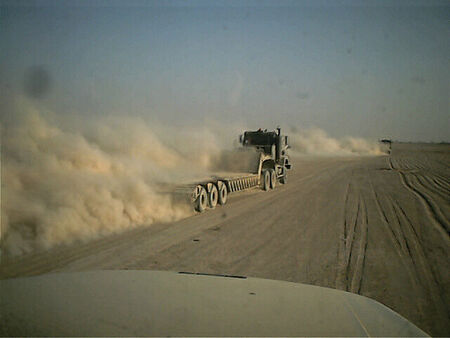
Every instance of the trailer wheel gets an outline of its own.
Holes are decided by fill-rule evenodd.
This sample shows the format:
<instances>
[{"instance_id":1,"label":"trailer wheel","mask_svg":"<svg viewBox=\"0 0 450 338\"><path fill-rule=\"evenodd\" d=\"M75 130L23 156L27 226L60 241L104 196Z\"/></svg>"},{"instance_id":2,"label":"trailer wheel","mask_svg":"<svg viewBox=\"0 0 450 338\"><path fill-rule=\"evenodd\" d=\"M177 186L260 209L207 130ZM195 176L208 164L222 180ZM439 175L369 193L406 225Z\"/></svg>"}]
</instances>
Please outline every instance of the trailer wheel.
<instances>
[{"instance_id":1,"label":"trailer wheel","mask_svg":"<svg viewBox=\"0 0 450 338\"><path fill-rule=\"evenodd\" d=\"M219 182L223 184L218 184L219 188L218 189L218 202L220 205L224 205L225 204L227 200L227 196L228 192L226 186L226 185L221 182Z\"/></svg>"},{"instance_id":2,"label":"trailer wheel","mask_svg":"<svg viewBox=\"0 0 450 338\"><path fill-rule=\"evenodd\" d=\"M195 209L196 211L201 213L202 212L206 209L207 205L207 193L205 188L201 186L197 188L199 189L199 191L197 199L195 201Z\"/></svg>"},{"instance_id":3,"label":"trailer wheel","mask_svg":"<svg viewBox=\"0 0 450 338\"><path fill-rule=\"evenodd\" d=\"M274 169L269 169L270 175L270 188L273 189L275 188L277 179L276 173Z\"/></svg>"},{"instance_id":4,"label":"trailer wheel","mask_svg":"<svg viewBox=\"0 0 450 338\"><path fill-rule=\"evenodd\" d=\"M263 170L262 175L262 189L266 191L268 191L270 188L270 174L269 170Z\"/></svg>"},{"instance_id":5,"label":"trailer wheel","mask_svg":"<svg viewBox=\"0 0 450 338\"><path fill-rule=\"evenodd\" d=\"M285 171L284 175L280 178L280 183L282 184L286 184L287 182L287 174Z\"/></svg>"},{"instance_id":6,"label":"trailer wheel","mask_svg":"<svg viewBox=\"0 0 450 338\"><path fill-rule=\"evenodd\" d=\"M215 185L213 183L212 186L208 194L208 204L209 208L214 209L217 204L218 200L218 191Z\"/></svg>"}]
</instances>

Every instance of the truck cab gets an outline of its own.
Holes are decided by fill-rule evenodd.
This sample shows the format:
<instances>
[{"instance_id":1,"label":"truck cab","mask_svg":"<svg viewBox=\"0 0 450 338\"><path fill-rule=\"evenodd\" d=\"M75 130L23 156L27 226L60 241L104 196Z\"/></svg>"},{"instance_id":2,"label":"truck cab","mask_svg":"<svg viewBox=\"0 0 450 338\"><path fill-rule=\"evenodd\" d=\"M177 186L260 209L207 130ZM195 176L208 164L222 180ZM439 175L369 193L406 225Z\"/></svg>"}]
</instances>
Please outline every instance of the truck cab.
<instances>
[{"instance_id":1,"label":"truck cab","mask_svg":"<svg viewBox=\"0 0 450 338\"><path fill-rule=\"evenodd\" d=\"M256 131L245 131L243 135L240 136L240 141L243 147L252 147L263 154L260 165L259 171L262 177L262 185L265 190L267 190L264 184L265 180L266 170L270 176L269 185L272 189L277 180L282 184L286 183L287 177L287 170L291 169L291 165L287 151L290 147L288 143L288 137L281 134L281 128L277 127L276 131L270 131L259 129Z\"/></svg>"}]
</instances>

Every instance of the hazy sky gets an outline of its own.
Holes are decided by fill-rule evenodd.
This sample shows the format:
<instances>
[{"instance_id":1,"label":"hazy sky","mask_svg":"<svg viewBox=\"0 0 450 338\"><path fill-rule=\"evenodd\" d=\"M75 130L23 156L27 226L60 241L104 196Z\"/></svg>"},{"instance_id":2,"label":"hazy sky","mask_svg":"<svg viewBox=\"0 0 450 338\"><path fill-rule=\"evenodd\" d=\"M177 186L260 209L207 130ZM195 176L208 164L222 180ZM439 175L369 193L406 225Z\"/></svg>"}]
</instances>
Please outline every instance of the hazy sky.
<instances>
[{"instance_id":1,"label":"hazy sky","mask_svg":"<svg viewBox=\"0 0 450 338\"><path fill-rule=\"evenodd\" d=\"M147 1L121 2L45 1L21 2L0 0L0 87L3 93L23 93L33 65L48 72L49 90L32 99L59 113L69 114L137 114L149 116L168 123L198 123L215 119L241 123L247 126L272 128L276 125L323 128L333 136L353 135L375 138L386 136L396 139L450 141L450 1L287 1L281 2L239 1L151 2Z\"/></svg>"}]
</instances>

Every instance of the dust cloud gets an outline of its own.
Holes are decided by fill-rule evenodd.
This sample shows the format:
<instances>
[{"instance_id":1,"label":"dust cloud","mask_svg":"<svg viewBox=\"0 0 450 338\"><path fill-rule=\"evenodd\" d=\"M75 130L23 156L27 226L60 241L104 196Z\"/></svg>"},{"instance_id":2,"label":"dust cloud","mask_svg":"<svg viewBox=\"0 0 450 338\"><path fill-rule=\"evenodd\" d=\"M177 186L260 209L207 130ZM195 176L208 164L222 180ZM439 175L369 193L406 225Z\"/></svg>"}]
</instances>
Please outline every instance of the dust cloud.
<instances>
[{"instance_id":1,"label":"dust cloud","mask_svg":"<svg viewBox=\"0 0 450 338\"><path fill-rule=\"evenodd\" d=\"M193 214L188 203L180 203L169 194L160 192L161 187L171 183L193 181L195 177L207 175L222 147L219 142L226 136L201 127L189 127L178 129L153 125L141 118L120 116L92 117L85 116L69 117L40 111L23 100L14 105L14 112L2 127L3 140L2 149L2 234L1 243L3 255L14 256L37 250L45 250L56 245L87 240L140 225L174 221Z\"/></svg>"},{"instance_id":2,"label":"dust cloud","mask_svg":"<svg viewBox=\"0 0 450 338\"><path fill-rule=\"evenodd\" d=\"M295 156L304 155L329 156L343 156L380 155L385 154L386 150L381 147L377 142L373 142L362 138L346 137L338 139L328 136L326 132L317 128L308 129L300 131L294 128L289 136L292 149L291 154Z\"/></svg>"},{"instance_id":3,"label":"dust cloud","mask_svg":"<svg viewBox=\"0 0 450 338\"><path fill-rule=\"evenodd\" d=\"M56 114L37 108L24 98L7 107L10 111L2 121L2 215L1 254L7 256L15 256L30 252L48 249L57 245L89 240L138 226L145 226L157 222L172 222L193 214L192 207L186 202L182 203L167 191L167 187L185 183L195 183L197 178L209 176L216 172L231 172L253 171L258 156L254 150L235 149L237 137L245 128L241 126L207 125L178 128L159 125L139 117ZM311 130L290 135L294 154L379 154L378 147L359 139L349 138L338 140L330 138L321 130Z\"/></svg>"},{"instance_id":4,"label":"dust cloud","mask_svg":"<svg viewBox=\"0 0 450 338\"><path fill-rule=\"evenodd\" d=\"M238 148L234 148L230 150L221 150L219 153L212 157L211 167L212 171L219 172L246 173L257 173L258 169L260 152L259 154L254 148L247 148L242 147Z\"/></svg>"}]
</instances>

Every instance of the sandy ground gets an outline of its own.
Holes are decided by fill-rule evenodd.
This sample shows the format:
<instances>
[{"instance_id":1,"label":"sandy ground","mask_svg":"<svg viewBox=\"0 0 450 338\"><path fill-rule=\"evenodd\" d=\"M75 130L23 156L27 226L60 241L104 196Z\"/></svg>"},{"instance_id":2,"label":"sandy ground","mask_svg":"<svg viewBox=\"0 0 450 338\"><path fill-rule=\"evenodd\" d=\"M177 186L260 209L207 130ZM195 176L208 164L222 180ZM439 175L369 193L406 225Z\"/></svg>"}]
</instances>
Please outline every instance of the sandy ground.
<instances>
[{"instance_id":1,"label":"sandy ground","mask_svg":"<svg viewBox=\"0 0 450 338\"><path fill-rule=\"evenodd\" d=\"M33 275L54 271L74 271L100 269L143 269L185 271L241 275L305 283L345 290L370 297L392 308L431 335L450 336L450 236L450 145L394 144L391 156L343 158L315 158L307 157L296 160L287 185L278 185L275 191L254 190L231 195L227 205L171 224L155 224L87 243L26 256L8 261L4 259L0 266L1 278Z\"/></svg>"}]
</instances>

